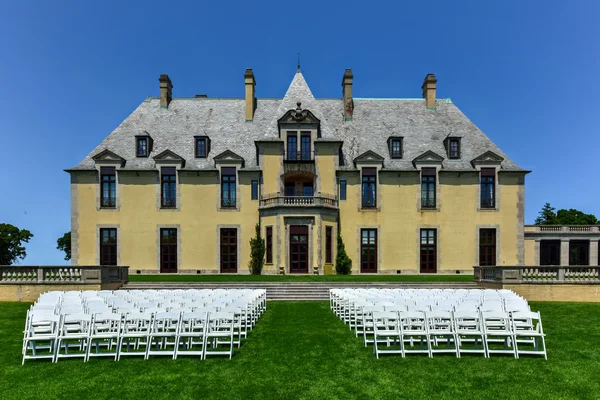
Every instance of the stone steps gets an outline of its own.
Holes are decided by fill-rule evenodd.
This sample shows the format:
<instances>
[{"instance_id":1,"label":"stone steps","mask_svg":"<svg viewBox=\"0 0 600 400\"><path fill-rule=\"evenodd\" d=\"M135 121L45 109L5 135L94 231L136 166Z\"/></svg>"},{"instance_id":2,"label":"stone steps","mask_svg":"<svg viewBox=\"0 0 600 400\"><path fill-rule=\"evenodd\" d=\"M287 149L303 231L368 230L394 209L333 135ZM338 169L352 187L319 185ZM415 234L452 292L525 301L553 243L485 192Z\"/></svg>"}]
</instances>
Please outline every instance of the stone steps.
<instances>
[{"instance_id":1,"label":"stone steps","mask_svg":"<svg viewBox=\"0 0 600 400\"><path fill-rule=\"evenodd\" d=\"M466 289L477 288L476 283L472 282L130 282L120 288L129 290L142 289L236 289L250 288L267 289L267 300L284 301L318 301L329 300L329 288L402 288L406 289L413 288L440 288Z\"/></svg>"}]
</instances>

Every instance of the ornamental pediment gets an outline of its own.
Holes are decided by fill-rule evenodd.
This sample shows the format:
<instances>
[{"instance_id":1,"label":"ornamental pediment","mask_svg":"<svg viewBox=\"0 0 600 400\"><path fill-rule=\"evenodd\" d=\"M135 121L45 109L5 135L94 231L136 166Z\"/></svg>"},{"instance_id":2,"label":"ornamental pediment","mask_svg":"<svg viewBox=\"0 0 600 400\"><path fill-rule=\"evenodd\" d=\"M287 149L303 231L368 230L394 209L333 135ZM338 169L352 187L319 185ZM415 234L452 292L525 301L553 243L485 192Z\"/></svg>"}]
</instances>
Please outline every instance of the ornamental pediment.
<instances>
[{"instance_id":1,"label":"ornamental pediment","mask_svg":"<svg viewBox=\"0 0 600 400\"><path fill-rule=\"evenodd\" d=\"M172 151L167 149L152 158L156 161L185 161L183 157L180 156Z\"/></svg>"},{"instance_id":2,"label":"ornamental pediment","mask_svg":"<svg viewBox=\"0 0 600 400\"><path fill-rule=\"evenodd\" d=\"M120 156L113 152L107 149L106 149L102 151L91 157L96 162L110 162L122 164L120 165L123 166L126 160Z\"/></svg>"},{"instance_id":3,"label":"ornamental pediment","mask_svg":"<svg viewBox=\"0 0 600 400\"><path fill-rule=\"evenodd\" d=\"M242 157L230 150L225 150L225 151L214 157L215 164L220 163L238 163L243 165L245 161L243 157Z\"/></svg>"},{"instance_id":4,"label":"ornamental pediment","mask_svg":"<svg viewBox=\"0 0 600 400\"><path fill-rule=\"evenodd\" d=\"M505 159L492 151L488 151L470 161L474 164L477 163L499 163L501 162Z\"/></svg>"},{"instance_id":5,"label":"ornamental pediment","mask_svg":"<svg viewBox=\"0 0 600 400\"><path fill-rule=\"evenodd\" d=\"M301 107L301 102L297 102L297 108L289 111L285 113L283 117L278 120L279 125L280 124L319 124L320 120L314 116L312 112L308 110L303 110Z\"/></svg>"},{"instance_id":6,"label":"ornamental pediment","mask_svg":"<svg viewBox=\"0 0 600 400\"><path fill-rule=\"evenodd\" d=\"M383 162L384 158L382 156L371 150L369 150L365 152L354 158L354 162L356 163L367 162Z\"/></svg>"},{"instance_id":7,"label":"ornamental pediment","mask_svg":"<svg viewBox=\"0 0 600 400\"><path fill-rule=\"evenodd\" d=\"M424 153L413 159L413 163L441 163L444 159L443 157L434 152L430 150Z\"/></svg>"}]
</instances>

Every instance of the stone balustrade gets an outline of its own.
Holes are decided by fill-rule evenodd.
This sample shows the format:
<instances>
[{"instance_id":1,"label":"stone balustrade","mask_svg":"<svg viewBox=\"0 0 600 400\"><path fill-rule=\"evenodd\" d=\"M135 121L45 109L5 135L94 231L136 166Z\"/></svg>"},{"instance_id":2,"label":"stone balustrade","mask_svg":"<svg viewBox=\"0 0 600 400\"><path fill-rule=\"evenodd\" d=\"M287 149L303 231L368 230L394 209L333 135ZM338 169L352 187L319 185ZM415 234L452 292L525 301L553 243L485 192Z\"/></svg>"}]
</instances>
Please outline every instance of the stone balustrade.
<instances>
[{"instance_id":1,"label":"stone balustrade","mask_svg":"<svg viewBox=\"0 0 600 400\"><path fill-rule=\"evenodd\" d=\"M0 266L0 285L5 284L13 285L18 284L95 284L118 283L124 283L128 282L128 266Z\"/></svg>"},{"instance_id":2,"label":"stone balustrade","mask_svg":"<svg viewBox=\"0 0 600 400\"><path fill-rule=\"evenodd\" d=\"M474 266L474 280L479 283L524 284L558 284L562 283L575 284L596 284L600 283L600 266Z\"/></svg>"},{"instance_id":3,"label":"stone balustrade","mask_svg":"<svg viewBox=\"0 0 600 400\"><path fill-rule=\"evenodd\" d=\"M284 196L275 194L273 195L266 195L261 198L260 205L261 208L281 207L316 207L337 208L337 201L334 196L321 194L314 196Z\"/></svg>"}]
</instances>

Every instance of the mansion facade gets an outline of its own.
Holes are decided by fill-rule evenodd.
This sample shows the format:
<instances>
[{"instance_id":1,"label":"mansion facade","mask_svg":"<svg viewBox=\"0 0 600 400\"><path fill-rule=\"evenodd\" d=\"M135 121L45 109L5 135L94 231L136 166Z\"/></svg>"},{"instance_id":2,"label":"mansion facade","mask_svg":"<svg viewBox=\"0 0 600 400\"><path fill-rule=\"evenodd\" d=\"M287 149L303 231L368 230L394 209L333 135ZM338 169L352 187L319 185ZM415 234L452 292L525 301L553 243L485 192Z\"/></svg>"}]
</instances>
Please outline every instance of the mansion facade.
<instances>
[{"instance_id":1,"label":"mansion facade","mask_svg":"<svg viewBox=\"0 0 600 400\"><path fill-rule=\"evenodd\" d=\"M160 75L160 97L148 97L79 164L70 169L72 218L72 265L130 265L130 273L249 273L250 243L258 223L266 245L264 274L333 273L339 235L343 240L354 274L472 273L473 265L524 265L524 182L527 171L517 166L449 100L436 97L437 79L429 73L422 84L422 97L409 99L361 98L353 96L353 72L347 68L342 77L342 98L316 99L299 69L282 99L256 98L254 72L245 70L245 98L210 98L203 94L192 98L173 98L173 85L168 75Z\"/></svg>"}]
</instances>

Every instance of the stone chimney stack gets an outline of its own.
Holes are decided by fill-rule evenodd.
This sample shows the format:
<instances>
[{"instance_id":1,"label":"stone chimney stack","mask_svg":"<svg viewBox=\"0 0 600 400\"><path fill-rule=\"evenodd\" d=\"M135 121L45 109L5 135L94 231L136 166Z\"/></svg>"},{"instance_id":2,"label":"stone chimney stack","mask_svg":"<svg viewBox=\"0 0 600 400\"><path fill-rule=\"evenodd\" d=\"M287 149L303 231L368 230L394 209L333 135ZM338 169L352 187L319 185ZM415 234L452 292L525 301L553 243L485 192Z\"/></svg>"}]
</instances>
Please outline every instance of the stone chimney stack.
<instances>
[{"instance_id":1,"label":"stone chimney stack","mask_svg":"<svg viewBox=\"0 0 600 400\"><path fill-rule=\"evenodd\" d=\"M248 68L245 72L244 76L245 80L245 103L246 117L246 121L252 121L254 116L255 109L257 104L255 94L255 89L256 83L252 69Z\"/></svg>"},{"instance_id":2,"label":"stone chimney stack","mask_svg":"<svg viewBox=\"0 0 600 400\"><path fill-rule=\"evenodd\" d=\"M160 108L168 108L169 105L172 99L172 90L173 86L171 80L167 74L161 74L159 78L160 86Z\"/></svg>"},{"instance_id":3,"label":"stone chimney stack","mask_svg":"<svg viewBox=\"0 0 600 400\"><path fill-rule=\"evenodd\" d=\"M354 106L353 105L352 89L353 81L353 74L351 69L346 69L344 73L342 82L343 94L344 116L344 121L351 121L352 119Z\"/></svg>"},{"instance_id":4,"label":"stone chimney stack","mask_svg":"<svg viewBox=\"0 0 600 400\"><path fill-rule=\"evenodd\" d=\"M434 74L430 73L425 78L422 87L422 96L425 100L427 109L436 109L436 86L437 80Z\"/></svg>"}]
</instances>

